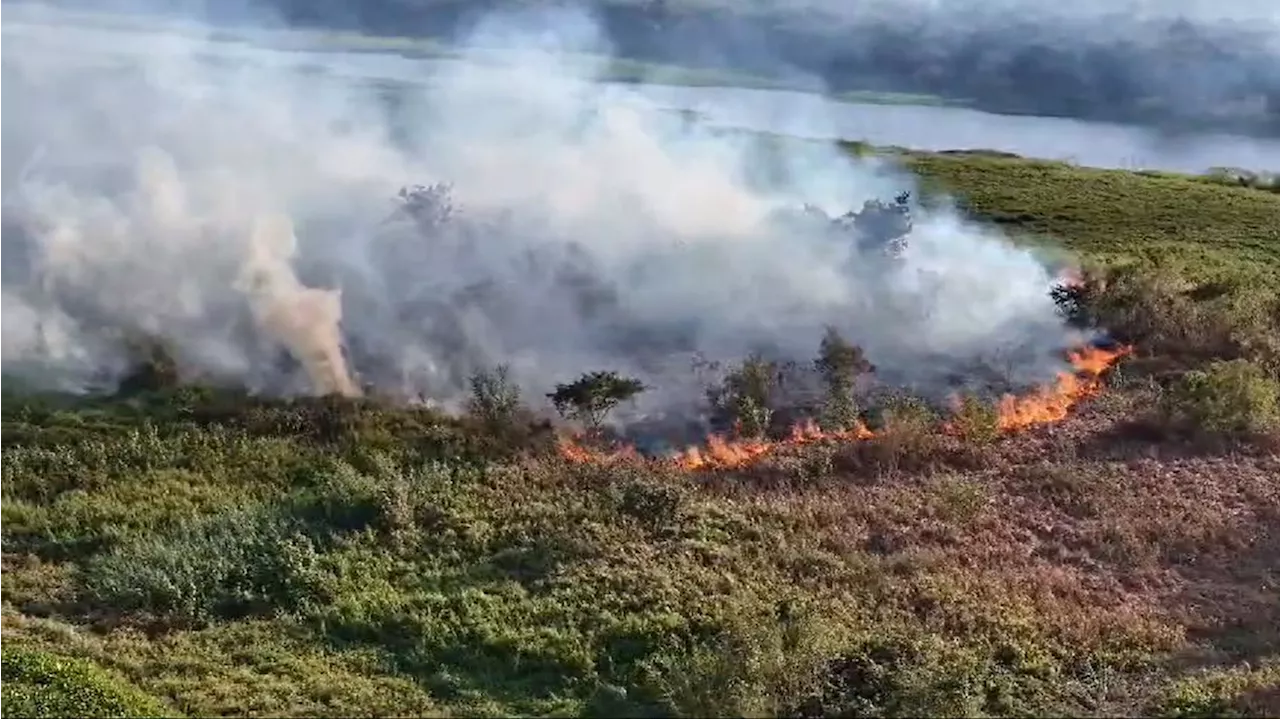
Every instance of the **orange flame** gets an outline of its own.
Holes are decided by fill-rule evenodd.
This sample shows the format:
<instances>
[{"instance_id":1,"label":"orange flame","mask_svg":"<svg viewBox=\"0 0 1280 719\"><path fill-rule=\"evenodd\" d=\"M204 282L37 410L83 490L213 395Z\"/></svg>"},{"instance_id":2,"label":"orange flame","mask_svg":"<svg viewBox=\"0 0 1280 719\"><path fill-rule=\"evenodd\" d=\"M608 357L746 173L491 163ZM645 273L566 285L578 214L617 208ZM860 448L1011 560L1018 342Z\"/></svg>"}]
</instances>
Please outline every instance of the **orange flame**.
<instances>
[{"instance_id":1,"label":"orange flame","mask_svg":"<svg viewBox=\"0 0 1280 719\"><path fill-rule=\"evenodd\" d=\"M1101 374L1121 358L1132 352L1132 347L1125 346L1114 350L1088 347L1069 353L1068 358L1074 368L1074 373L1060 372L1054 384L1037 389L1029 395L1020 397L1009 395L1002 397L998 406L998 423L1001 430L1016 431L1039 425L1057 422L1066 418L1073 407L1082 400L1099 394L1102 389Z\"/></svg>"},{"instance_id":2,"label":"orange flame","mask_svg":"<svg viewBox=\"0 0 1280 719\"><path fill-rule=\"evenodd\" d=\"M1060 373L1054 383L1022 396L1006 395L997 403L998 426L1002 431L1011 432L1064 420L1077 402L1102 392L1102 373L1120 359L1133 351L1131 346L1112 350L1090 347L1070 352L1067 356L1075 371ZM690 446L665 461L687 470L736 468L748 464L777 449L819 442L855 442L873 438L876 434L860 422L849 430L822 430L814 420L808 419L795 424L788 439L780 441L757 439L730 439L720 435L711 435L704 446ZM624 460L641 461L639 453L631 445L609 450L597 450L582 445L577 438L560 438L559 453L566 460L577 463L610 463ZM943 423L943 431L949 431L950 423Z\"/></svg>"},{"instance_id":3,"label":"orange flame","mask_svg":"<svg viewBox=\"0 0 1280 719\"><path fill-rule=\"evenodd\" d=\"M590 463L606 464L621 461L641 460L641 456L633 446L627 445L611 450L599 450L583 445L578 437L560 437L557 441L557 448L561 457L571 462L583 464Z\"/></svg>"}]
</instances>

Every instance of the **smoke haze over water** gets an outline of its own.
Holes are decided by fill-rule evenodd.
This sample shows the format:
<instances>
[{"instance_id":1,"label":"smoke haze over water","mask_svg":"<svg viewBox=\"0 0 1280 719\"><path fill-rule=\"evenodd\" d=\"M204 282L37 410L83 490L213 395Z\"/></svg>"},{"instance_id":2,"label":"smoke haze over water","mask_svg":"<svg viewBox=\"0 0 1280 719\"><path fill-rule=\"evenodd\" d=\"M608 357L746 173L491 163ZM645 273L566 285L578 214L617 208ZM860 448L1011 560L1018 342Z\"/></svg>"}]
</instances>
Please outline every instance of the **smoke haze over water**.
<instances>
[{"instance_id":1,"label":"smoke haze over water","mask_svg":"<svg viewBox=\"0 0 1280 719\"><path fill-rule=\"evenodd\" d=\"M629 59L745 74L809 90L821 84L834 91L885 91L930 95L987 111L1124 122L1186 133L1209 129L1280 137L1280 7L1272 0L1085 0L1065 3L1019 0L581 0L595 14L618 55ZM557 0L254 0L295 24L325 30L450 40L495 8L548 4ZM236 23L235 5L203 3L220 22ZM97 8L129 0L61 0Z\"/></svg>"},{"instance_id":2,"label":"smoke haze over water","mask_svg":"<svg viewBox=\"0 0 1280 719\"><path fill-rule=\"evenodd\" d=\"M5 372L83 389L116 380L128 366L127 336L155 336L171 344L186 374L274 393L374 391L456 404L472 371L506 362L531 399L587 370L612 369L638 376L655 389L641 397L639 413L690 411L698 396L691 357L734 361L756 350L807 363L828 324L863 346L886 380L939 389L978 364L1002 367L1022 382L1048 378L1060 365L1057 352L1071 341L1046 293L1053 279L1031 255L945 211L917 215L904 263L891 267L819 223L785 213L810 201L834 215L912 187L894 168L852 160L816 143L769 153L744 136L717 135L679 121L630 91L593 82L601 67L559 56L565 49L607 55L609 47L589 14L565 9L491 14L474 29L470 44L518 48L501 60L443 65L420 94L399 98L393 114L377 90L228 58L199 36L156 35L148 51L106 62L100 54L59 50L56 33L5 22L3 361ZM448 219L397 212L400 187L451 182L450 202L426 205Z\"/></svg>"}]
</instances>

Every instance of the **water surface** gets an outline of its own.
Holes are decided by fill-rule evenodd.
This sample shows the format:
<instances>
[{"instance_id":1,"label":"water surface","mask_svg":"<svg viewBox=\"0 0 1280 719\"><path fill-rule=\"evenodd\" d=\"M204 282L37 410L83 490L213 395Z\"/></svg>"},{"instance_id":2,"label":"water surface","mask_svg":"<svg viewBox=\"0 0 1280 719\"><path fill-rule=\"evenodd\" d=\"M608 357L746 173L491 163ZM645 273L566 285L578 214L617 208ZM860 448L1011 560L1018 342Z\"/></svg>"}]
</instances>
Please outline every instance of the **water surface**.
<instances>
[{"instance_id":1,"label":"water surface","mask_svg":"<svg viewBox=\"0 0 1280 719\"><path fill-rule=\"evenodd\" d=\"M989 149L1098 167L1198 172L1220 166L1272 171L1280 169L1280 140L1222 133L1165 134L1141 127L1074 119L1002 115L957 107L843 102L810 93L757 89L655 85L626 85L628 89L672 109L691 110L712 125L820 139L846 139L925 150ZM422 85L427 93L431 76L461 60L404 56L393 52L286 49L229 40L210 40L200 45L205 58L222 62L248 62L279 71L305 73L315 79L360 84L396 82ZM164 34L75 24L55 24L14 19L12 11L3 26L6 58L17 52L65 52L102 62L141 56L179 56L191 51L190 34Z\"/></svg>"}]
</instances>

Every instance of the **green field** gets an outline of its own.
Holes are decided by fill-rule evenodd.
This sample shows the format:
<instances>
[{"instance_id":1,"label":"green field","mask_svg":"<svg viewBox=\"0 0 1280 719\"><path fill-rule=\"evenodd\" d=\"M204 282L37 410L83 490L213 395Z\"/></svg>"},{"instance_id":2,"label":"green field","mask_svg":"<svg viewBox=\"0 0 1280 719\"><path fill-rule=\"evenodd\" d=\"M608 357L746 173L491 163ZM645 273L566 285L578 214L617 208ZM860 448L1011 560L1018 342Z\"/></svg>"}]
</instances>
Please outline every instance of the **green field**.
<instances>
[{"instance_id":1,"label":"green field","mask_svg":"<svg viewBox=\"0 0 1280 719\"><path fill-rule=\"evenodd\" d=\"M571 464L547 450L545 438L520 426L336 398L276 403L159 382L125 396L90 399L23 396L7 385L3 405L3 702L12 716L173 715L942 716L1064 715L1273 716L1280 711L1280 448L1280 194L1215 179L1088 169L990 154L903 154L930 192L952 196L976 219L1097 269L1077 297L1081 311L1137 346L1136 354L1107 377L1107 389L1057 425L1014 435L941 435L903 411L886 415L875 441L798 446L743 469L693 473L650 464Z\"/></svg>"}]
</instances>

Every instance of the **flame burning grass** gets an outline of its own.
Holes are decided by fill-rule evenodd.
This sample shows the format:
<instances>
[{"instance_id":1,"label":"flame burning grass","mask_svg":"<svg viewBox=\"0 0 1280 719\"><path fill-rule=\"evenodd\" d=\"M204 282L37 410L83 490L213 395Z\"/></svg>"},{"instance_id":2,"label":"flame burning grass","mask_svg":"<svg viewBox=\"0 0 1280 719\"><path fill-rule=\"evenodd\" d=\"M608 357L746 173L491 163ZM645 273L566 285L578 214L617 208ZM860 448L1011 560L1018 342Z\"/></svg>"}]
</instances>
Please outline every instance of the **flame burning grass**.
<instances>
[{"instance_id":1,"label":"flame burning grass","mask_svg":"<svg viewBox=\"0 0 1280 719\"><path fill-rule=\"evenodd\" d=\"M776 450L820 442L857 442L874 438L877 434L861 423L851 429L840 431L823 430L812 420L805 420L794 426L789 437L780 441L761 439L733 439L718 435L709 436L704 446L691 446L668 458L647 460L630 445L605 451L585 447L578 437L563 437L558 441L561 457L576 463L608 463L622 461L642 461L667 462L685 470L728 469L744 466ZM1075 371L1060 373L1054 382L1023 396L1006 395L997 402L997 427L1001 432L1010 433L1063 421L1078 402L1102 393L1102 374L1119 360L1132 353L1132 346L1123 346L1115 349L1088 347L1069 352L1067 358ZM941 430L950 431L950 424L945 422Z\"/></svg>"},{"instance_id":2,"label":"flame burning grass","mask_svg":"<svg viewBox=\"0 0 1280 719\"><path fill-rule=\"evenodd\" d=\"M1003 431L1017 431L1040 425L1058 422L1066 418L1074 405L1085 399L1099 394L1102 390L1102 374L1116 362L1132 352L1132 347L1124 346L1110 350L1091 347L1069 352L1068 359L1076 371L1072 373L1061 372L1053 385L1042 387L1029 395L1019 397L1007 395L1000 400L998 407L998 426Z\"/></svg>"}]
</instances>

